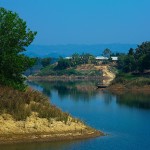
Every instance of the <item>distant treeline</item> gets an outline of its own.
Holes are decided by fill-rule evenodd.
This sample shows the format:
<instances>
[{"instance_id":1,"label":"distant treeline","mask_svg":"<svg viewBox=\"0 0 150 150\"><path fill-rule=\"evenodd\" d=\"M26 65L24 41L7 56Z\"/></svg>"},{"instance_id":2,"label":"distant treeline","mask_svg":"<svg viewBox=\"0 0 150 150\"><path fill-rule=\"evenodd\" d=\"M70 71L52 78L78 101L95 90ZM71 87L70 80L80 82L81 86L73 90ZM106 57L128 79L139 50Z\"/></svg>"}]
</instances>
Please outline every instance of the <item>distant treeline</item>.
<instances>
[{"instance_id":1,"label":"distant treeline","mask_svg":"<svg viewBox=\"0 0 150 150\"><path fill-rule=\"evenodd\" d=\"M77 66L84 64L96 64L97 62L94 56L90 54L84 54L84 53L80 55L76 53L74 54L70 57L65 58L61 57L59 58L57 62L50 65L48 65L48 63L44 65L42 65L43 67L38 74L39 75L41 76L50 75L56 76L61 75L77 75L81 76L86 75L84 76L95 75L99 75L100 72L94 69L93 67L88 70L81 71L77 70L76 71ZM48 58L45 58L45 60L48 60ZM43 62L43 59L40 61Z\"/></svg>"},{"instance_id":2,"label":"distant treeline","mask_svg":"<svg viewBox=\"0 0 150 150\"><path fill-rule=\"evenodd\" d=\"M57 70L61 70L71 67L75 67L79 65L86 64L96 64L100 61L96 60L95 56L89 53L83 53L81 54L75 53L73 54L69 57L64 57L66 58L61 57L57 58L53 58L49 57L45 58L38 58L37 56L36 61L36 65L41 65L39 66L45 67L49 65L53 64L57 62L57 64L55 68ZM114 56L118 56L122 54L120 53L112 53L110 49L106 48L103 52L103 56L107 57L109 60L110 62L111 58L109 57ZM106 59L104 62L103 60L103 63L107 63Z\"/></svg>"},{"instance_id":3,"label":"distant treeline","mask_svg":"<svg viewBox=\"0 0 150 150\"><path fill-rule=\"evenodd\" d=\"M129 52L127 54L123 54L119 56L118 61L118 69L122 71L122 72L129 73L129 72L136 73L143 73L149 70L150 68L150 42L144 42L140 45L138 45L136 49L130 48Z\"/></svg>"}]
</instances>

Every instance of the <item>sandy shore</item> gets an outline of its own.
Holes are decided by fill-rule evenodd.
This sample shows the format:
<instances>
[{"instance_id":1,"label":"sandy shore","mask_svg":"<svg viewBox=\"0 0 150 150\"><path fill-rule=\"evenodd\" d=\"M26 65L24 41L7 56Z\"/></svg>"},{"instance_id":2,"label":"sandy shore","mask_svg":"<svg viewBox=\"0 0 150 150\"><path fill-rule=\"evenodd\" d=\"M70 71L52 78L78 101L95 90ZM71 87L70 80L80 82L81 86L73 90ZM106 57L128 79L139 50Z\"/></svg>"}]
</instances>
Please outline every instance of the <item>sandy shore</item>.
<instances>
[{"instance_id":1,"label":"sandy shore","mask_svg":"<svg viewBox=\"0 0 150 150\"><path fill-rule=\"evenodd\" d=\"M49 141L57 141L68 140L83 139L96 137L105 135L103 133L87 126L83 123L70 117L66 123L60 121L52 120L48 120L44 118L39 118L36 113L35 115L34 113L24 121L15 121L10 115L6 114L1 115L0 118L0 144L4 144L21 143Z\"/></svg>"}]
</instances>

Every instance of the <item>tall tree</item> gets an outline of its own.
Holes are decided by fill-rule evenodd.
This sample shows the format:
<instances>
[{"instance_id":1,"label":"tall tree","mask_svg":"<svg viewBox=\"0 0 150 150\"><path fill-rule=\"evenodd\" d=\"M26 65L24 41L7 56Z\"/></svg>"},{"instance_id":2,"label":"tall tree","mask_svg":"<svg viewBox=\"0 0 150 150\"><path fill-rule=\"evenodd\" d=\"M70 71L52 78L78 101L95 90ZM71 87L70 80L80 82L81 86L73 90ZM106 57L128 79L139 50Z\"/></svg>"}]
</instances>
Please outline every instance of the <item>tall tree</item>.
<instances>
[{"instance_id":1,"label":"tall tree","mask_svg":"<svg viewBox=\"0 0 150 150\"><path fill-rule=\"evenodd\" d=\"M23 52L24 52L26 47L30 45L34 38L36 34L36 32L32 32L29 28L27 28L26 22L21 19L17 14L3 8L0 8L0 84L11 86L18 89L23 90L25 87L24 82L25 78L22 75L22 73L34 64L34 60L24 55Z\"/></svg>"},{"instance_id":2,"label":"tall tree","mask_svg":"<svg viewBox=\"0 0 150 150\"><path fill-rule=\"evenodd\" d=\"M138 45L138 46L135 50L135 51L134 53L134 49L130 48L130 49L127 55L120 55L119 57L118 64L118 68L125 72L131 72L135 71L141 73L142 73L146 70L149 70L150 68L150 42L144 42L140 45Z\"/></svg>"},{"instance_id":3,"label":"tall tree","mask_svg":"<svg viewBox=\"0 0 150 150\"><path fill-rule=\"evenodd\" d=\"M106 48L103 52L103 56L110 58L111 53L112 53L110 49Z\"/></svg>"},{"instance_id":4,"label":"tall tree","mask_svg":"<svg viewBox=\"0 0 150 150\"><path fill-rule=\"evenodd\" d=\"M136 64L138 67L138 71L142 72L146 69L150 69L150 42L143 42L140 46L139 44L135 51L135 54Z\"/></svg>"},{"instance_id":5,"label":"tall tree","mask_svg":"<svg viewBox=\"0 0 150 150\"><path fill-rule=\"evenodd\" d=\"M69 68L71 64L70 61L70 60L62 58L61 56L58 61L58 63L56 67L54 68L57 70L63 70Z\"/></svg>"},{"instance_id":6,"label":"tall tree","mask_svg":"<svg viewBox=\"0 0 150 150\"><path fill-rule=\"evenodd\" d=\"M72 56L71 63L72 66L76 66L80 64L81 64L81 58L79 54L78 53L74 53Z\"/></svg>"},{"instance_id":7,"label":"tall tree","mask_svg":"<svg viewBox=\"0 0 150 150\"><path fill-rule=\"evenodd\" d=\"M129 55L134 55L134 49L132 48L130 48L128 54Z\"/></svg>"},{"instance_id":8,"label":"tall tree","mask_svg":"<svg viewBox=\"0 0 150 150\"><path fill-rule=\"evenodd\" d=\"M41 61L42 66L45 67L51 64L51 60L53 60L49 57L50 58L43 58Z\"/></svg>"}]
</instances>

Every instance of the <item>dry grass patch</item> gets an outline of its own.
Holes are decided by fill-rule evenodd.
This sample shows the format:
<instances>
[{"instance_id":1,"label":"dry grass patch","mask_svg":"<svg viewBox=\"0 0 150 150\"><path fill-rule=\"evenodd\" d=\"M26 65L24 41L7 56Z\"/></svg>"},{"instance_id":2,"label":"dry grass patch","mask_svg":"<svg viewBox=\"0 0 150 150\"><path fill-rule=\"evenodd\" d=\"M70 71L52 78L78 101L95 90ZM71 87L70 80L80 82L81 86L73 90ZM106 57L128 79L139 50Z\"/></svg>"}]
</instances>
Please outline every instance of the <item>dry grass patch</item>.
<instances>
[{"instance_id":1,"label":"dry grass patch","mask_svg":"<svg viewBox=\"0 0 150 150\"><path fill-rule=\"evenodd\" d=\"M61 110L50 104L50 103L47 97L40 93L40 92L32 90L33 89L28 89L24 92L19 91L8 87L0 86L0 114L4 114L4 113L12 115L12 117L16 120L24 120L29 116L30 116L32 112L34 112L38 113L38 116L42 118L46 118L48 119L55 118L60 121L67 121L69 115L67 113L63 113Z\"/></svg>"}]
</instances>

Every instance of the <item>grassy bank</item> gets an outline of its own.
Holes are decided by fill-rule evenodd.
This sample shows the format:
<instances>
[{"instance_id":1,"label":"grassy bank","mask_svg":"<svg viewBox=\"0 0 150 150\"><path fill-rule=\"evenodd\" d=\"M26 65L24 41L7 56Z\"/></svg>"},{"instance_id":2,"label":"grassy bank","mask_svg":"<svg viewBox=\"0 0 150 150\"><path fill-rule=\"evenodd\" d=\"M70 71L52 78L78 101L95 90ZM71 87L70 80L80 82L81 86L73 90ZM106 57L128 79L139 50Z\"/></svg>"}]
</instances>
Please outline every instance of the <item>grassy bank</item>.
<instances>
[{"instance_id":1,"label":"grassy bank","mask_svg":"<svg viewBox=\"0 0 150 150\"><path fill-rule=\"evenodd\" d=\"M72 117L67 113L63 112L55 106L51 104L47 97L46 97L39 92L29 89L24 92L19 91L8 87L0 86L0 144L15 143L25 142L46 141L70 140L75 139L80 139L94 137L99 136L104 134L86 125L81 121Z\"/></svg>"},{"instance_id":2,"label":"grassy bank","mask_svg":"<svg viewBox=\"0 0 150 150\"><path fill-rule=\"evenodd\" d=\"M133 90L142 90L140 91L146 90L150 90L150 76L148 75L134 75L129 73L127 74L121 73L119 74L118 74L114 80L112 82L109 88L113 89L116 90L114 89L118 89L122 90L120 89Z\"/></svg>"},{"instance_id":3,"label":"grassy bank","mask_svg":"<svg viewBox=\"0 0 150 150\"><path fill-rule=\"evenodd\" d=\"M38 116L42 118L48 118L46 119L53 118L57 118L57 120L62 121L66 121L69 115L67 113L63 113L61 110L54 106L50 104L49 99L40 93L40 92L32 90L33 89L28 89L24 92L19 91L8 87L0 86L0 114L4 114L4 113L12 115L13 118L18 121L19 120L23 120L30 116L32 112L34 112L38 113Z\"/></svg>"}]
</instances>

